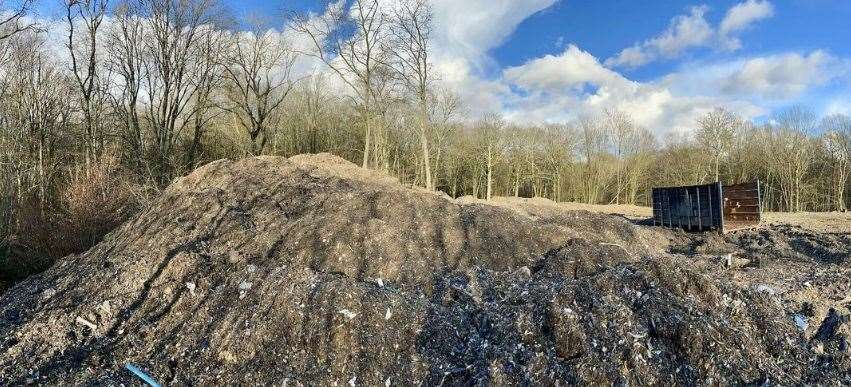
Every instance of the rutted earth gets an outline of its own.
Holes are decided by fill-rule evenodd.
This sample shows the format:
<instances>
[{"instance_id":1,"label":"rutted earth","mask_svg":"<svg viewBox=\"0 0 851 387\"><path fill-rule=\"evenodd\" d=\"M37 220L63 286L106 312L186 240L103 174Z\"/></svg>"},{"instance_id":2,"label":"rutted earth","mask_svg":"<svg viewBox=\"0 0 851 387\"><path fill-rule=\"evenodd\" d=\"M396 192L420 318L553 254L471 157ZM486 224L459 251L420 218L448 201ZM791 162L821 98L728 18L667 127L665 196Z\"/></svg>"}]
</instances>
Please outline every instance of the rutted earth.
<instances>
[{"instance_id":1,"label":"rutted earth","mask_svg":"<svg viewBox=\"0 0 851 387\"><path fill-rule=\"evenodd\" d=\"M688 233L652 227L622 216L571 210L538 200L502 200L495 205L423 191L329 155L218 161L174 182L157 201L85 254L65 258L48 271L24 281L0 296L0 379L6 384L141 383L123 368L132 362L166 385L293 384L320 385L427 385L599 383L640 385L659 384L851 384L849 312L851 308L851 235L780 225L726 235Z\"/></svg>"}]
</instances>

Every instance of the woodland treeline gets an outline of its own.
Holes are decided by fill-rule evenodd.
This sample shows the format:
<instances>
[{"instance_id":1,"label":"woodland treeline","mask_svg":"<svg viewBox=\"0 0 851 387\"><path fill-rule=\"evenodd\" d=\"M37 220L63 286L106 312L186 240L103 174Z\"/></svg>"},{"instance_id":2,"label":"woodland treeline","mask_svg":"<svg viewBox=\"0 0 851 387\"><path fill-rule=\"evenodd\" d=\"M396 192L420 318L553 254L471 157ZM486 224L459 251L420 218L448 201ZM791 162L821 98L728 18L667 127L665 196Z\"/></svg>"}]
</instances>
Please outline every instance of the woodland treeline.
<instances>
[{"instance_id":1,"label":"woodland treeline","mask_svg":"<svg viewBox=\"0 0 851 387\"><path fill-rule=\"evenodd\" d=\"M0 238L8 266L14 257L28 257L14 264L36 269L65 254L86 250L171 181L212 160L264 154L288 156L304 153L331 152L368 168L387 171L404 182L458 196L537 196L563 201L646 205L650 187L720 181L731 183L759 179L764 183L765 209L783 211L843 211L848 205L851 120L846 116L819 117L805 107L791 106L763 125L749 122L720 107L694 122L694 135L654 137L666 128L641 128L625 113L612 110L564 123L512 125L497 114L470 117L455 91L442 88L431 62L432 13L427 0L402 0L394 10L381 8L377 0L353 0L351 8L330 8L324 15L289 13L284 33L258 27L243 33L247 21L235 20L214 0L72 0L67 2L59 32L27 21L28 2L2 22L0 38ZM296 63L307 57L318 65L312 72L296 71Z\"/></svg>"}]
</instances>

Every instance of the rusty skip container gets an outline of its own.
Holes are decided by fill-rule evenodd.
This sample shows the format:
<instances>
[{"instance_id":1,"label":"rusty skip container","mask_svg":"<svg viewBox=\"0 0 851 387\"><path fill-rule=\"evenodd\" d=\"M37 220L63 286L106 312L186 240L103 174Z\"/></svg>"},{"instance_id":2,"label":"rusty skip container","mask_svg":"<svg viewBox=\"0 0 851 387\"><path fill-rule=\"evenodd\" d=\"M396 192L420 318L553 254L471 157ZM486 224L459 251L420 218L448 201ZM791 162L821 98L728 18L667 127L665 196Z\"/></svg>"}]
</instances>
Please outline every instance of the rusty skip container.
<instances>
[{"instance_id":1,"label":"rusty skip container","mask_svg":"<svg viewBox=\"0 0 851 387\"><path fill-rule=\"evenodd\" d=\"M761 219L760 182L756 182L724 186L719 182L702 185L676 187L654 188L652 192L653 224L673 228L681 228L691 231L703 231L716 230L722 233L757 227Z\"/></svg>"}]
</instances>

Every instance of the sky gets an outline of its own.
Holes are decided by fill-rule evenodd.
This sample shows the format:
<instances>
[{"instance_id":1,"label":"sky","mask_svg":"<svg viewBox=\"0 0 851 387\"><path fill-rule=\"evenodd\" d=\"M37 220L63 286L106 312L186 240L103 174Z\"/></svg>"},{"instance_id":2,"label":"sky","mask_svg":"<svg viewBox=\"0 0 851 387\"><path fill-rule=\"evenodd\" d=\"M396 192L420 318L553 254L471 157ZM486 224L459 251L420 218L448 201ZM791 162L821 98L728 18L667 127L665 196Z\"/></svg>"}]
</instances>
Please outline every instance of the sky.
<instances>
[{"instance_id":1,"label":"sky","mask_svg":"<svg viewBox=\"0 0 851 387\"><path fill-rule=\"evenodd\" d=\"M520 123L564 122L595 115L607 109L617 109L630 114L637 123L660 135L691 132L698 117L718 106L758 122L768 120L779 111L793 105L806 105L819 115L851 112L851 31L846 22L851 19L851 0L735 0L705 1L662 0L647 1L609 0L432 0L435 14L434 65L443 86L459 92L470 118L497 112L510 121ZM223 0L238 17L260 15L273 25L282 25L284 9L323 12L323 2L315 0Z\"/></svg>"}]
</instances>

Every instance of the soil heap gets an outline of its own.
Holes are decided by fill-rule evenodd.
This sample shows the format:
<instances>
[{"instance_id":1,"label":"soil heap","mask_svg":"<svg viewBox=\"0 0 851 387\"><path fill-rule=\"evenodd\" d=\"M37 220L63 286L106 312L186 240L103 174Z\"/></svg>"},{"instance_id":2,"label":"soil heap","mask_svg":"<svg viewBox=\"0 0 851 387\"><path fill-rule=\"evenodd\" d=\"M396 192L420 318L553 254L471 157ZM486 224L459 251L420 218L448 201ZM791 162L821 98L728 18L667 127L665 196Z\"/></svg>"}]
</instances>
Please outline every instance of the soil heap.
<instances>
[{"instance_id":1,"label":"soil heap","mask_svg":"<svg viewBox=\"0 0 851 387\"><path fill-rule=\"evenodd\" d=\"M155 202L85 254L64 258L48 271L24 281L0 296L0 378L5 384L140 383L123 367L131 362L165 385L286 385L511 384L600 383L625 385L849 383L851 375L847 343L847 309L822 307L809 317L812 327L802 330L790 311L799 306L768 286L752 286L721 263L724 251L708 251L706 245L761 254L760 268L780 259L761 243L782 233L710 238L636 224L623 217L580 211L561 211L555 206L489 204L469 199L461 200L405 186L385 175L362 169L334 156L324 154L289 158L264 157L212 163L173 183ZM831 259L819 261L804 254L795 262L826 267L825 273L848 273L851 243L845 235L806 239L830 238ZM826 280L831 289L848 290L841 276Z\"/></svg>"}]
</instances>

